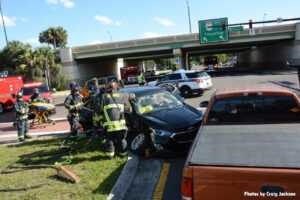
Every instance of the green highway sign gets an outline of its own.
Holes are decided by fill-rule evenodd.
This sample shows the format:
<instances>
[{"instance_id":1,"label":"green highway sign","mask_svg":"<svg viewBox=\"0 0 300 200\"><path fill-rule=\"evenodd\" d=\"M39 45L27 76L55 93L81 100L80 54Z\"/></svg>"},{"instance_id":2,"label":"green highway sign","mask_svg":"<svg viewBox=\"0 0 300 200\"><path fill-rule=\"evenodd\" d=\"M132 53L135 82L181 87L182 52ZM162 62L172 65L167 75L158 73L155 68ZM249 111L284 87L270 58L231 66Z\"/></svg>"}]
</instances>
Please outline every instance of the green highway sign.
<instances>
[{"instance_id":1,"label":"green highway sign","mask_svg":"<svg viewBox=\"0 0 300 200\"><path fill-rule=\"evenodd\" d=\"M243 31L243 26L240 26L236 27L231 27L230 26L229 31Z\"/></svg>"},{"instance_id":2,"label":"green highway sign","mask_svg":"<svg viewBox=\"0 0 300 200\"><path fill-rule=\"evenodd\" d=\"M203 20L198 22L199 24L200 43L203 44L209 43L218 42L228 41L228 30L227 28L228 22L227 18L221 18L219 19ZM225 22L225 30L223 30L222 23Z\"/></svg>"}]
</instances>

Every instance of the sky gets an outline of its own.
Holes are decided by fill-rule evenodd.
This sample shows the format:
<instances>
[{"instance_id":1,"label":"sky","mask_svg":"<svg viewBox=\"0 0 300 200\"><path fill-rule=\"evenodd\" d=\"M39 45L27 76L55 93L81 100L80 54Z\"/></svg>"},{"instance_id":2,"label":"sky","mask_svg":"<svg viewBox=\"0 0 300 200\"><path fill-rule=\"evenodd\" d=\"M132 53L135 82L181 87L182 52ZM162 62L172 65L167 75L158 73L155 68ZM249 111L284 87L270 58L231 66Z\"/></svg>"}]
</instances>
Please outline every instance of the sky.
<instances>
[{"instance_id":1,"label":"sky","mask_svg":"<svg viewBox=\"0 0 300 200\"><path fill-rule=\"evenodd\" d=\"M2 9L6 26L7 36L9 41L18 40L24 43L30 43L34 48L43 45L38 42L39 33L47 28L61 26L67 30L68 34L68 47L120 41L189 33L189 25L187 7L187 0L1 0ZM227 17L229 24L246 22L250 19L254 21L271 20L275 20L278 18L295 18L300 17L300 0L253 0L249 1L243 0L188 0L190 8L191 24L193 33L198 33L198 21L201 20ZM6 45L1 17L0 28L0 50Z\"/></svg>"}]
</instances>

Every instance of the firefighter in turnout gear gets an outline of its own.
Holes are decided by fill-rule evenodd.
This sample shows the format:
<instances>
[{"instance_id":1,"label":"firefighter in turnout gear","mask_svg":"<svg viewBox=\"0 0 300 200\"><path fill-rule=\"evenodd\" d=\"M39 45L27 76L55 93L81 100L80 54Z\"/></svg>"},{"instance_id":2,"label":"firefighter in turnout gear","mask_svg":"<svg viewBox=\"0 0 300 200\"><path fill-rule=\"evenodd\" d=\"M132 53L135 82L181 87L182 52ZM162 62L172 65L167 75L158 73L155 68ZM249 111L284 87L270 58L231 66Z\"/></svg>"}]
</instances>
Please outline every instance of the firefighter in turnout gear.
<instances>
[{"instance_id":1,"label":"firefighter in turnout gear","mask_svg":"<svg viewBox=\"0 0 300 200\"><path fill-rule=\"evenodd\" d=\"M14 105L15 115L15 121L14 125L17 127L18 131L18 135L19 141L23 142L26 139L30 139L31 137L30 138L28 131L29 133L28 115L28 111L29 109L27 104L23 101L23 97L22 93L18 93L16 96L17 100Z\"/></svg>"},{"instance_id":2,"label":"firefighter in turnout gear","mask_svg":"<svg viewBox=\"0 0 300 200\"><path fill-rule=\"evenodd\" d=\"M34 103L39 102L44 103L43 95L39 93L39 89L37 88L36 88L32 91L34 91L34 94L30 97L29 102L30 103Z\"/></svg>"},{"instance_id":3,"label":"firefighter in turnout gear","mask_svg":"<svg viewBox=\"0 0 300 200\"><path fill-rule=\"evenodd\" d=\"M83 106L82 100L82 96L79 93L79 87L75 86L77 87L73 87L70 95L68 95L64 103L65 107L69 110L69 113L67 117L70 124L70 133L71 137L75 137L77 134L78 127L79 121L79 111Z\"/></svg>"},{"instance_id":4,"label":"firefighter in turnout gear","mask_svg":"<svg viewBox=\"0 0 300 200\"><path fill-rule=\"evenodd\" d=\"M113 142L117 139L121 157L122 156L127 156L127 143L125 139L126 138L127 130L124 114L124 110L126 105L125 100L122 93L118 91L118 86L116 82L112 82L108 85L107 92L101 95L99 110L99 112L103 114L103 118L102 125L105 131L106 141L106 156L110 159L114 158L115 151Z\"/></svg>"},{"instance_id":5,"label":"firefighter in turnout gear","mask_svg":"<svg viewBox=\"0 0 300 200\"><path fill-rule=\"evenodd\" d=\"M99 93L99 89L98 82L97 78L93 78L91 82L91 84L87 89L88 94L89 92L89 98L93 98L94 97Z\"/></svg>"}]
</instances>

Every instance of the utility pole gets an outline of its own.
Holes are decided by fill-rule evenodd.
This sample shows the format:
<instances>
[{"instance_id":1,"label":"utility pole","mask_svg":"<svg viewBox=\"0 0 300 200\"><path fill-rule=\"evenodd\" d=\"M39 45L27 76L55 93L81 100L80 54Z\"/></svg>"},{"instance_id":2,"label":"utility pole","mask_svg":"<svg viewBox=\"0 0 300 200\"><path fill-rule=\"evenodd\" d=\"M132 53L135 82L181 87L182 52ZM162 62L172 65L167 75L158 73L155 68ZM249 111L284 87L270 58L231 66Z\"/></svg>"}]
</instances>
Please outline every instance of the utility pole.
<instances>
[{"instance_id":1,"label":"utility pole","mask_svg":"<svg viewBox=\"0 0 300 200\"><path fill-rule=\"evenodd\" d=\"M6 43L8 46L8 41L7 36L5 24L3 15L2 8L1 4L2 4L1 0L0 1L0 8L2 19L3 26L5 35Z\"/></svg>"},{"instance_id":2,"label":"utility pole","mask_svg":"<svg viewBox=\"0 0 300 200\"><path fill-rule=\"evenodd\" d=\"M191 26L190 12L190 10L188 0L186 0L187 4L188 16L189 21L189 25L190 35L192 33Z\"/></svg>"}]
</instances>

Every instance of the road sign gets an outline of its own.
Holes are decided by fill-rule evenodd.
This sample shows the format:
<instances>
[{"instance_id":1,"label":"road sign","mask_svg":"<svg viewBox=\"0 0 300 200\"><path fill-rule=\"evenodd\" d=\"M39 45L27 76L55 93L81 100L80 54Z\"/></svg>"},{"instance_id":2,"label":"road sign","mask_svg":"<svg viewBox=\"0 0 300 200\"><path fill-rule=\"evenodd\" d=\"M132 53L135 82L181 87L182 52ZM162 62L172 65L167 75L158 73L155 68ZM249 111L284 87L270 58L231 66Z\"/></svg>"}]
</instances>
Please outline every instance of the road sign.
<instances>
[{"instance_id":1,"label":"road sign","mask_svg":"<svg viewBox=\"0 0 300 200\"><path fill-rule=\"evenodd\" d=\"M178 65L180 64L180 57L175 57L175 64Z\"/></svg>"},{"instance_id":2,"label":"road sign","mask_svg":"<svg viewBox=\"0 0 300 200\"><path fill-rule=\"evenodd\" d=\"M243 31L243 26L240 26L236 27L231 27L230 26L229 31Z\"/></svg>"},{"instance_id":3,"label":"road sign","mask_svg":"<svg viewBox=\"0 0 300 200\"><path fill-rule=\"evenodd\" d=\"M249 29L249 34L250 36L254 36L255 34L255 30L256 29L253 28Z\"/></svg>"},{"instance_id":4,"label":"road sign","mask_svg":"<svg viewBox=\"0 0 300 200\"><path fill-rule=\"evenodd\" d=\"M227 27L224 31L222 28L222 24L224 21L226 25L228 25L228 21L227 18L221 18L219 19L203 20L198 22L199 24L200 43L205 44L205 43L222 42L228 41L228 31Z\"/></svg>"}]
</instances>

